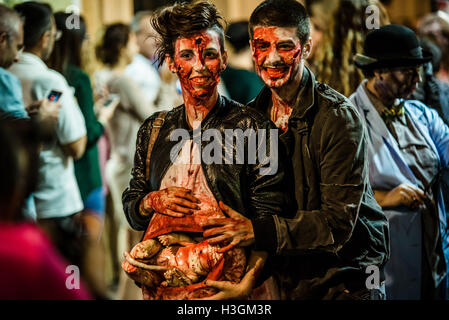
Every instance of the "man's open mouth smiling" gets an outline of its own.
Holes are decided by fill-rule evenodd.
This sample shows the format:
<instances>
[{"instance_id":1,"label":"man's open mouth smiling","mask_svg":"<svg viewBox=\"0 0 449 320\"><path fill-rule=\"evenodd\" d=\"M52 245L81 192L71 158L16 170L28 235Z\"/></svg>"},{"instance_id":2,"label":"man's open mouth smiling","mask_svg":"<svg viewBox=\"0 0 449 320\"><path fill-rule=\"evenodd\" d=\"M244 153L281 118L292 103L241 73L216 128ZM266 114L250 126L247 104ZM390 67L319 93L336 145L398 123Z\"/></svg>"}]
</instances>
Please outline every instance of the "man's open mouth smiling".
<instances>
[{"instance_id":1,"label":"man's open mouth smiling","mask_svg":"<svg viewBox=\"0 0 449 320\"><path fill-rule=\"evenodd\" d=\"M288 72L289 68L290 67L284 66L274 66L276 67L270 66L266 66L268 67L263 67L263 70L268 74L270 78L280 78L282 77Z\"/></svg>"}]
</instances>

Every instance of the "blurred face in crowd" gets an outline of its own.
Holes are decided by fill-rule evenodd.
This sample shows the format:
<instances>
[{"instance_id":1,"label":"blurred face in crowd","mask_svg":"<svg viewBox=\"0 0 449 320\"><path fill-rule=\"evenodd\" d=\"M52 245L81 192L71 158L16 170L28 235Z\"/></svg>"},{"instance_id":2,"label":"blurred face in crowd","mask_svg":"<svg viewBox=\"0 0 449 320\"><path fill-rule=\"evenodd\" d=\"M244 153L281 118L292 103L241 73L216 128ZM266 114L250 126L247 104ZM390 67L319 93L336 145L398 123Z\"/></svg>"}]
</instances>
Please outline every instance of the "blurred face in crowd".
<instances>
[{"instance_id":1,"label":"blurred face in crowd","mask_svg":"<svg viewBox=\"0 0 449 320\"><path fill-rule=\"evenodd\" d=\"M134 33L130 33L129 38L127 45L124 49L124 53L126 61L126 64L130 64L133 60L135 55L139 52L139 47L137 41L136 35Z\"/></svg>"},{"instance_id":2,"label":"blurred face in crowd","mask_svg":"<svg viewBox=\"0 0 449 320\"><path fill-rule=\"evenodd\" d=\"M291 27L287 28L271 26L255 26L253 33L253 39L251 43L252 52L258 74L267 85L272 88L278 88L283 86L292 80L300 77L302 47L296 32L296 27Z\"/></svg>"},{"instance_id":3,"label":"blurred face in crowd","mask_svg":"<svg viewBox=\"0 0 449 320\"><path fill-rule=\"evenodd\" d=\"M188 37L181 37L176 40L174 58L168 58L168 64L171 72L176 72L179 78L185 99L190 97L201 100L206 99L212 95L216 89L220 79L221 72L226 68L227 62L227 55L224 50L223 54L219 39L219 35L214 29L210 29Z\"/></svg>"},{"instance_id":4,"label":"blurred face in crowd","mask_svg":"<svg viewBox=\"0 0 449 320\"><path fill-rule=\"evenodd\" d=\"M375 77L373 86L376 91L383 102L387 104L391 103L398 98L407 98L416 89L417 85L421 80L420 71L420 66L415 67L397 68L375 72Z\"/></svg>"},{"instance_id":5,"label":"blurred face in crowd","mask_svg":"<svg viewBox=\"0 0 449 320\"><path fill-rule=\"evenodd\" d=\"M136 32L137 43L139 48L139 52L144 56L149 59L153 59L155 55L156 47L156 34L150 23L150 16L141 19L139 23L139 31Z\"/></svg>"},{"instance_id":6,"label":"blurred face in crowd","mask_svg":"<svg viewBox=\"0 0 449 320\"><path fill-rule=\"evenodd\" d=\"M310 54L310 56L312 59L316 51L316 48L318 48L323 39L324 33L322 29L318 23L313 19L311 19L311 36L314 42L314 49L313 49Z\"/></svg>"},{"instance_id":7,"label":"blurred face in crowd","mask_svg":"<svg viewBox=\"0 0 449 320\"><path fill-rule=\"evenodd\" d=\"M13 31L9 32L0 32L0 67L7 69L14 63L18 61L20 52L23 50L23 24L18 20L16 26Z\"/></svg>"},{"instance_id":8,"label":"blurred face in crowd","mask_svg":"<svg viewBox=\"0 0 449 320\"><path fill-rule=\"evenodd\" d=\"M53 15L51 18L51 28L50 30L45 32L43 36L42 43L42 55L41 57L43 61L47 61L51 55L52 52L54 48L55 41L59 40L61 36L61 31L57 30L55 21Z\"/></svg>"}]
</instances>

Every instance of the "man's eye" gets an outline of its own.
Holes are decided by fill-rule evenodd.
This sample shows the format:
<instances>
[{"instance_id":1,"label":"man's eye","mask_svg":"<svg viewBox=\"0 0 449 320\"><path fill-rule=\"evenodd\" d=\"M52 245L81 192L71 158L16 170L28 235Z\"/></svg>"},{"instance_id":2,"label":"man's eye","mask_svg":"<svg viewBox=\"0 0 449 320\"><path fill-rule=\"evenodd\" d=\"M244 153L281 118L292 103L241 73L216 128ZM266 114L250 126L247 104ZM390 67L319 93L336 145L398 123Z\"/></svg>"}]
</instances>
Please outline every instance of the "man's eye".
<instances>
[{"instance_id":1,"label":"man's eye","mask_svg":"<svg viewBox=\"0 0 449 320\"><path fill-rule=\"evenodd\" d=\"M293 45L289 44L280 44L279 46L278 44L278 49L287 50L291 50L295 47Z\"/></svg>"},{"instance_id":2,"label":"man's eye","mask_svg":"<svg viewBox=\"0 0 449 320\"><path fill-rule=\"evenodd\" d=\"M217 53L213 52L205 52L204 56L207 58L215 58L217 57Z\"/></svg>"}]
</instances>

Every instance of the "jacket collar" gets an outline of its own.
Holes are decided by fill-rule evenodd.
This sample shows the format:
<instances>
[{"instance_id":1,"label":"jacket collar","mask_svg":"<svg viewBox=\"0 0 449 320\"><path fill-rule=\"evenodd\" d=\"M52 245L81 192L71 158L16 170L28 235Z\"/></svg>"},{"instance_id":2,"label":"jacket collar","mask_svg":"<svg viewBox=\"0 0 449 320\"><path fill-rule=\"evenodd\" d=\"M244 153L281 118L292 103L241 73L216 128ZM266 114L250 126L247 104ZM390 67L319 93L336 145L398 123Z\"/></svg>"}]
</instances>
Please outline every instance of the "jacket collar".
<instances>
[{"instance_id":1,"label":"jacket collar","mask_svg":"<svg viewBox=\"0 0 449 320\"><path fill-rule=\"evenodd\" d=\"M225 101L223 100L226 99L219 94L216 103L203 120L201 124L201 128L203 129L206 127L208 127L210 122L218 115L223 111L226 105ZM187 120L186 109L185 105L183 104L181 109L182 113L179 118L178 121L178 127L188 129L189 133L194 131L190 128Z\"/></svg>"},{"instance_id":2,"label":"jacket collar","mask_svg":"<svg viewBox=\"0 0 449 320\"><path fill-rule=\"evenodd\" d=\"M296 99L292 114L290 118L296 118L303 119L309 111L315 104L315 77L311 71L306 67L304 67L303 76L301 82L299 89L298 87L299 92Z\"/></svg>"},{"instance_id":3,"label":"jacket collar","mask_svg":"<svg viewBox=\"0 0 449 320\"><path fill-rule=\"evenodd\" d=\"M308 67L304 67L303 75L300 86L298 88L299 92L293 108L292 114L289 118L296 118L300 119L304 118L308 111L314 106L315 102L315 77ZM264 114L267 114L269 108L272 104L272 96L271 89L266 85L259 94L249 105L257 109Z\"/></svg>"},{"instance_id":4,"label":"jacket collar","mask_svg":"<svg viewBox=\"0 0 449 320\"><path fill-rule=\"evenodd\" d=\"M394 140L384 122L370 99L366 91L366 84L367 80L364 80L358 87L354 96L355 99L358 100L355 104L362 109L366 121L371 128L371 130L383 137L388 141L394 141ZM394 145L394 143L391 144Z\"/></svg>"}]
</instances>

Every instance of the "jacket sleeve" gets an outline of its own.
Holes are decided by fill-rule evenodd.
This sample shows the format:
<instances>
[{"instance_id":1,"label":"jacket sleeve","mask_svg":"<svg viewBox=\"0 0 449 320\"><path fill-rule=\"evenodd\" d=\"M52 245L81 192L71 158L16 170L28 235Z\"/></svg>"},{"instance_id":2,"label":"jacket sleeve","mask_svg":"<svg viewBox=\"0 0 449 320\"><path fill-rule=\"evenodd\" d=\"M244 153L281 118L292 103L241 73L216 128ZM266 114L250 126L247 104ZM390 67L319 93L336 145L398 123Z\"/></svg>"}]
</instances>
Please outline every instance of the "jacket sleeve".
<instances>
[{"instance_id":1,"label":"jacket sleeve","mask_svg":"<svg viewBox=\"0 0 449 320\"><path fill-rule=\"evenodd\" d=\"M363 195L368 183L367 150L366 130L363 126L358 112L352 106L342 106L331 111L324 122L320 142L320 159L315 159L315 166L320 178L320 197L321 205L318 210L307 211L299 210L293 218L285 218L277 215L253 222L257 248L267 250L272 253L284 255L321 251L332 252L338 252L351 236L356 223ZM276 236L268 240L274 233Z\"/></svg>"},{"instance_id":2,"label":"jacket sleeve","mask_svg":"<svg viewBox=\"0 0 449 320\"><path fill-rule=\"evenodd\" d=\"M257 164L250 167L250 179L249 188L250 192L249 203L252 214L253 225L257 226L267 221L274 227L273 216L285 217L291 212L293 204L289 197L286 182L286 174L285 161L279 161L287 156L282 144L279 140L279 130L269 121L264 122L263 129L258 132ZM268 242L272 243L272 239L276 237L276 228L262 228L260 229L255 229L256 235L256 239L260 239L261 243ZM266 250L265 245L259 245L258 250ZM260 136L261 132L265 132L266 136Z\"/></svg>"},{"instance_id":3,"label":"jacket sleeve","mask_svg":"<svg viewBox=\"0 0 449 320\"><path fill-rule=\"evenodd\" d=\"M151 218L140 215L139 206L141 201L146 195L152 191L145 179L145 165L150 131L149 129L155 117L154 115L143 123L138 132L136 144L136 151L134 161L134 166L131 174L132 176L129 185L124 192L122 198L123 206L126 218L133 229L140 231L146 229Z\"/></svg>"}]
</instances>

